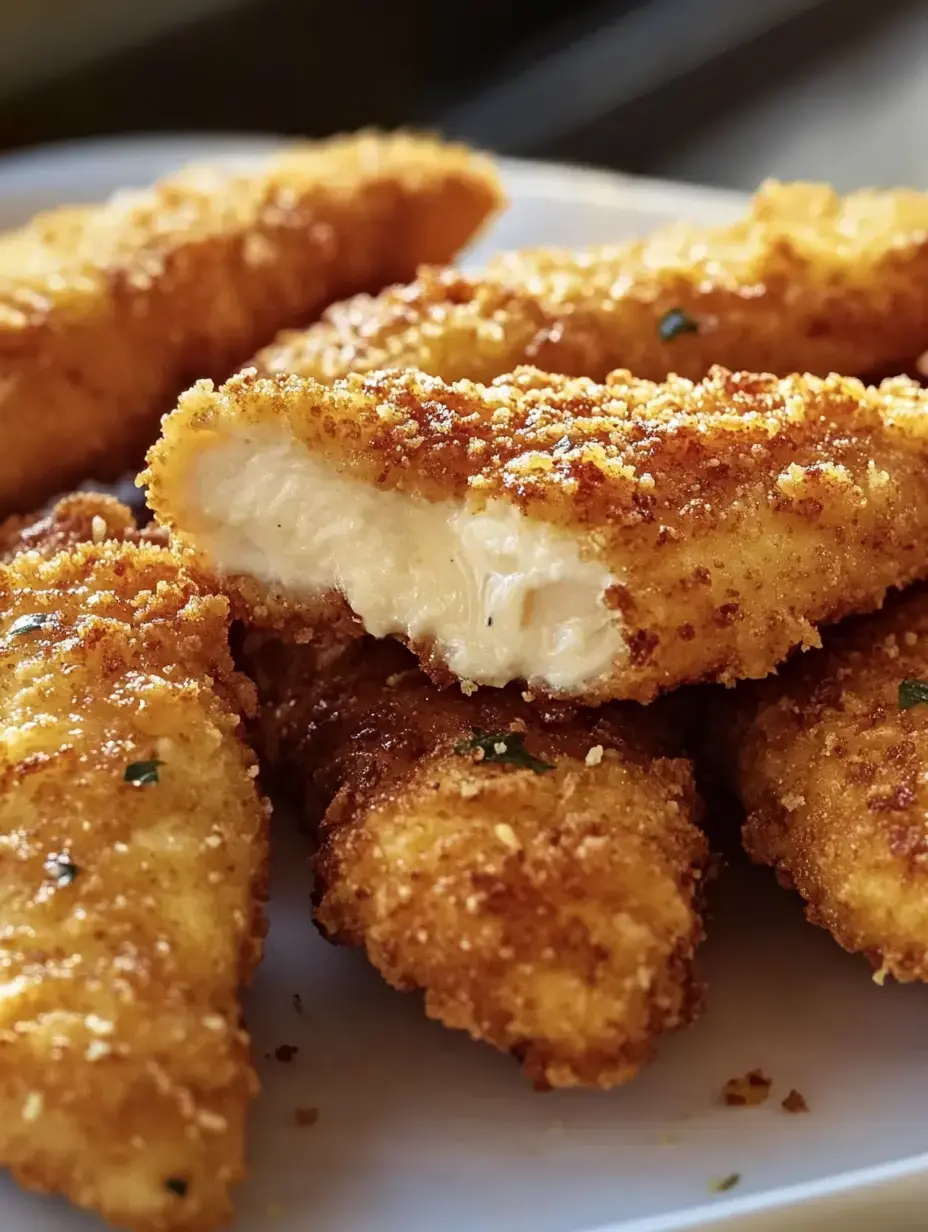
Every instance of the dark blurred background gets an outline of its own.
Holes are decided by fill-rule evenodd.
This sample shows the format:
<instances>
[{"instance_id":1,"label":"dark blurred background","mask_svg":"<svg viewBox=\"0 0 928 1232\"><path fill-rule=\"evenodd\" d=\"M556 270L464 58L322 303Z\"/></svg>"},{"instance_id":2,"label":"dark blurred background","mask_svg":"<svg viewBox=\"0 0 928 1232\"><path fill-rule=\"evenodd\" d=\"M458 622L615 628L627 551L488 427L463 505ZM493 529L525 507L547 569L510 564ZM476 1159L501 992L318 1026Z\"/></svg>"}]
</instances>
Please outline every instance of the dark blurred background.
<instances>
[{"instance_id":1,"label":"dark blurred background","mask_svg":"<svg viewBox=\"0 0 928 1232\"><path fill-rule=\"evenodd\" d=\"M0 0L0 150L34 143L138 131L270 131L319 135L368 124L431 126L505 153L565 159L643 173L748 189L765 175L831 179L842 189L863 183L928 185L928 150L922 136L928 117L928 3L918 0L315 0Z\"/></svg>"}]
</instances>

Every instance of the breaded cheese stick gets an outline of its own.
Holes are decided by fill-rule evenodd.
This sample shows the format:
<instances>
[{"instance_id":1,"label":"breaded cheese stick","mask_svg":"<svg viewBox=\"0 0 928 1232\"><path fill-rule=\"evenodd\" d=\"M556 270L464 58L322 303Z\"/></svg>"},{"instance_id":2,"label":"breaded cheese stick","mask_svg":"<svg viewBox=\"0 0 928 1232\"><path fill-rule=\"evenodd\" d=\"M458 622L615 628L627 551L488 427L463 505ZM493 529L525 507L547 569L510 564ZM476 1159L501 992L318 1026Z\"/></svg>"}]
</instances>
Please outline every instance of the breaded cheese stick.
<instances>
[{"instance_id":1,"label":"breaded cheese stick","mask_svg":"<svg viewBox=\"0 0 928 1232\"><path fill-rule=\"evenodd\" d=\"M352 373L412 365L451 382L465 378L487 383L523 364L599 380L617 366L657 381L671 372L699 380L715 362L747 371L869 374L900 372L928 346L928 194L911 191L861 191L842 198L824 184L763 184L741 220L718 228L671 225L642 240L575 251L540 249L501 255L483 272L471 275L451 269L424 269L414 282L333 306L308 330L284 333L253 361L261 373L294 372L328 382Z\"/></svg>"},{"instance_id":2,"label":"breaded cheese stick","mask_svg":"<svg viewBox=\"0 0 928 1232\"><path fill-rule=\"evenodd\" d=\"M795 887L806 901L809 920L828 929L843 948L868 956L880 981L888 974L901 981L928 980L928 787L924 771L928 754L928 590L920 586L893 600L879 615L849 622L830 634L825 649L788 665L780 677L744 691L739 689L712 725L734 754L727 762L748 813L743 835L748 852L756 861L773 866L784 885Z\"/></svg>"},{"instance_id":3,"label":"breaded cheese stick","mask_svg":"<svg viewBox=\"0 0 928 1232\"><path fill-rule=\"evenodd\" d=\"M329 389L307 378L238 376L219 389L203 381L184 396L149 456L150 501L157 515L229 591L240 614L254 623L293 630L333 621L406 640L436 681L456 678L494 686L525 679L534 691L596 703L617 697L644 701L685 682L764 676L796 645L817 645L819 623L878 607L887 588L928 573L928 394L902 377L871 390L853 379L760 376L716 370L699 385L675 377L660 386L615 372L606 386L523 369L486 387L463 381L451 386L412 370L351 377Z\"/></svg>"},{"instance_id":4,"label":"breaded cheese stick","mask_svg":"<svg viewBox=\"0 0 928 1232\"><path fill-rule=\"evenodd\" d=\"M412 276L421 261L449 260L501 202L500 186L490 162L462 148L410 135L366 135L292 146L243 173L193 167L142 192L122 192L102 206L69 207L41 215L23 229L0 236L0 514L28 508L87 476L107 480L133 466L156 433L158 420L185 384L198 375L225 376L280 327L306 323L334 298Z\"/></svg>"},{"instance_id":5,"label":"breaded cheese stick","mask_svg":"<svg viewBox=\"0 0 928 1232\"><path fill-rule=\"evenodd\" d=\"M29 550L0 568L0 774L0 904L3 995L0 999L0 1161L28 1188L53 1192L137 1232L213 1229L230 1216L229 1186L243 1176L245 1116L257 1088L236 994L260 956L267 854L266 807L256 792L254 758L240 738L240 716L253 705L253 689L232 667L227 643L228 603L199 589L165 548L110 542L43 557Z\"/></svg>"},{"instance_id":6,"label":"breaded cheese stick","mask_svg":"<svg viewBox=\"0 0 928 1232\"><path fill-rule=\"evenodd\" d=\"M315 874L316 921L332 942L363 947L374 966L395 988L423 990L427 1015L513 1055L537 1087L609 1087L628 1081L651 1058L660 1032L689 1022L700 1004L690 964L702 931L698 906L707 843L694 821L698 806L689 762L664 755L657 719L635 708L582 712L560 705L532 707L517 692L481 691L469 697L432 686L398 642L363 639L335 651L271 641L250 656L262 697L262 745L289 783L302 786L310 822L321 826Z\"/></svg>"}]
</instances>

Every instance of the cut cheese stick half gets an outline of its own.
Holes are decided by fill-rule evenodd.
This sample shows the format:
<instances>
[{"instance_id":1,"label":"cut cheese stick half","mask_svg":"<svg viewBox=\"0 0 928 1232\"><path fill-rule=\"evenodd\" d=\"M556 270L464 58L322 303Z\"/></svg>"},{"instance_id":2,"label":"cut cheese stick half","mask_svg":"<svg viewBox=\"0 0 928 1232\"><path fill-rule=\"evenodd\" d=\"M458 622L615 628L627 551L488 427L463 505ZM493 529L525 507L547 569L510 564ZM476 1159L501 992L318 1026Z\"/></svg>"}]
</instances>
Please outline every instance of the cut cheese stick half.
<instances>
[{"instance_id":1,"label":"cut cheese stick half","mask_svg":"<svg viewBox=\"0 0 928 1232\"><path fill-rule=\"evenodd\" d=\"M685 682L764 676L795 646L818 645L820 623L879 606L887 589L928 573L928 393L903 378L869 389L854 379L761 376L716 370L698 385L677 377L656 385L617 371L605 385L523 369L486 387L466 382L450 385L415 371L378 373L325 387L308 378L238 376L219 389L204 381L184 396L150 455L150 500L157 515L233 599L238 613L253 623L306 631L332 622L406 640L433 678L496 686L523 679L537 692L597 703L618 697L643 701Z\"/></svg>"}]
</instances>

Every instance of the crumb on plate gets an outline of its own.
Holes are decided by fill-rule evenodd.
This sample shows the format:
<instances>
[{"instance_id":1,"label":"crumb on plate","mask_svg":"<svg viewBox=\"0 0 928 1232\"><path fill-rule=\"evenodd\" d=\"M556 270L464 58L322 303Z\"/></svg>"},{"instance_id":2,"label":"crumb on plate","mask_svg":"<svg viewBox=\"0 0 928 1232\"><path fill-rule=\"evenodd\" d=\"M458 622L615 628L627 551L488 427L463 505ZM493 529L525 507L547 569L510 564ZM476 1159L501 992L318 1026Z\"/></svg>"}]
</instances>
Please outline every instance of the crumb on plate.
<instances>
[{"instance_id":1,"label":"crumb on plate","mask_svg":"<svg viewBox=\"0 0 928 1232\"><path fill-rule=\"evenodd\" d=\"M728 1106L756 1106L766 1101L769 1095L772 1082L760 1069L753 1069L743 1076L729 1079L722 1088L722 1096L724 1103Z\"/></svg>"},{"instance_id":2,"label":"crumb on plate","mask_svg":"<svg viewBox=\"0 0 928 1232\"><path fill-rule=\"evenodd\" d=\"M810 1111L806 1100L802 1094L793 1087L781 1102L781 1106L786 1112L793 1113L805 1113Z\"/></svg>"}]
</instances>

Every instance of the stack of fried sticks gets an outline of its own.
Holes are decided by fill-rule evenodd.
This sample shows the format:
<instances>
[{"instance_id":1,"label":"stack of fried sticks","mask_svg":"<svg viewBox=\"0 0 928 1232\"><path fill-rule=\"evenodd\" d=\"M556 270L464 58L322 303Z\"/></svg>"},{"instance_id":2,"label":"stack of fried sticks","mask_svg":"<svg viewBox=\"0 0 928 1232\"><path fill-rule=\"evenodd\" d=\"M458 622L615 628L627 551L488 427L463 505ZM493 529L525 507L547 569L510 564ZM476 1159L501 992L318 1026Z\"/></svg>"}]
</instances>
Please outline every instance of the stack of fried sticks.
<instances>
[{"instance_id":1,"label":"stack of fried sticks","mask_svg":"<svg viewBox=\"0 0 928 1232\"><path fill-rule=\"evenodd\" d=\"M60 210L0 240L1 506L4 762L0 1159L20 1178L137 1229L213 1228L230 1214L228 1187L242 1175L245 1112L256 1087L235 996L259 959L268 835L252 746L314 833L316 922L334 942L360 946L392 985L424 992L426 1013L512 1054L537 1086L611 1087L635 1076L664 1030L690 1022L703 999L693 968L709 854L694 762L711 765L743 799L745 848L803 894L811 917L897 980L925 978L928 929L923 923L928 606L916 583L928 576L928 394L905 375L869 387L856 377L910 370L928 343L928 197L902 191L837 197L826 187L766 185L737 224L711 231L678 224L644 240L594 250L507 253L475 276L444 265L502 202L500 185L485 158L423 138L365 136L292 150L245 175L198 169L99 207ZM144 476L157 525L143 532L112 497L76 494L37 516L18 513L77 480L116 476L156 434L158 417L192 378L226 378L198 380L165 420Z\"/></svg>"}]
</instances>

